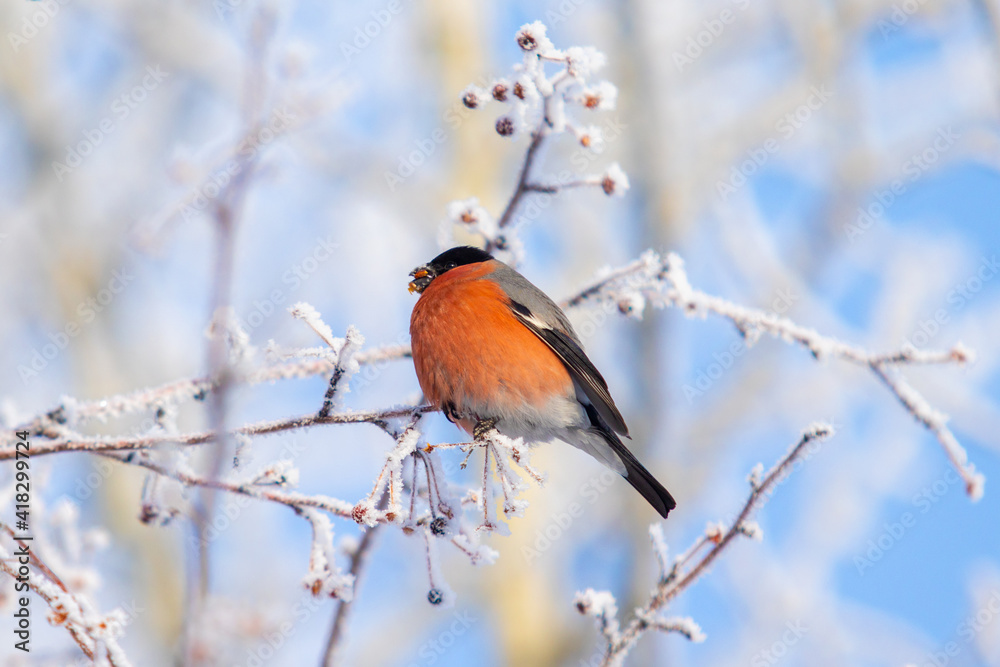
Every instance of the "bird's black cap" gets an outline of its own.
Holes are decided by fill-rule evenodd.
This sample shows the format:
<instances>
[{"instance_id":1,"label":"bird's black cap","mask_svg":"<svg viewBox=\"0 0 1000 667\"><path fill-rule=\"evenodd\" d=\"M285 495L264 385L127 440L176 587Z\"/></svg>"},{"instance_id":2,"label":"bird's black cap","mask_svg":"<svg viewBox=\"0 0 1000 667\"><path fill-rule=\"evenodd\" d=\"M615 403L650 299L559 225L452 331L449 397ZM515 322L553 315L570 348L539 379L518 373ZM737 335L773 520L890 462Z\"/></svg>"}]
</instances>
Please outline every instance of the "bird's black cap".
<instances>
[{"instance_id":1,"label":"bird's black cap","mask_svg":"<svg viewBox=\"0 0 1000 667\"><path fill-rule=\"evenodd\" d=\"M415 278L410 283L410 291L422 292L425 287L436 277L458 266L480 263L494 259L491 255L483 250L470 246L458 246L443 252L426 264L416 268L409 274Z\"/></svg>"}]
</instances>

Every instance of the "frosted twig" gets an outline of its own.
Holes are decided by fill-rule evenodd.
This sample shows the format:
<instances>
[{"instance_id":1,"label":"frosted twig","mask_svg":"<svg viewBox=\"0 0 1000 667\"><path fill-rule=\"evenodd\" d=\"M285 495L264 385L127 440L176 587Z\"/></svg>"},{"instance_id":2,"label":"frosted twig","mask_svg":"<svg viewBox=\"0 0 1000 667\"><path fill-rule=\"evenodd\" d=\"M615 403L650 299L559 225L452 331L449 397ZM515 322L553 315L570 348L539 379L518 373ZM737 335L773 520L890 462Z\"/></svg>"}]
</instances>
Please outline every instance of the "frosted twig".
<instances>
[{"instance_id":1,"label":"frosted twig","mask_svg":"<svg viewBox=\"0 0 1000 667\"><path fill-rule=\"evenodd\" d=\"M824 440L833 435L833 427L826 424L818 423L808 426L798 441L778 463L770 469L758 485L751 485L751 493L737 517L728 527L721 524L709 524L707 530L676 562L668 575L661 578L648 601L638 610L623 630L618 631L617 610L613 604L604 603L602 614L614 616L607 620L598 616L606 645L602 667L619 665L641 636L650 629L679 632L693 641L701 641L704 637L699 627L689 619L658 619L656 613L693 584L738 535L754 534L756 525L750 519L751 514L770 497L770 492L790 471L793 464L801 457L810 443ZM590 590L577 596L577 606L581 613L594 615L593 606L581 606L581 600L604 599L595 596L605 595L610 597L610 593L597 593ZM695 561L695 555L700 554L707 544L711 547Z\"/></svg>"},{"instance_id":2,"label":"frosted twig","mask_svg":"<svg viewBox=\"0 0 1000 667\"><path fill-rule=\"evenodd\" d=\"M336 350L341 347L335 339L329 326L322 320L321 316L310 303L300 302L288 309L292 316L303 320L331 349Z\"/></svg>"},{"instance_id":3,"label":"frosted twig","mask_svg":"<svg viewBox=\"0 0 1000 667\"><path fill-rule=\"evenodd\" d=\"M609 644L613 643L619 635L618 607L614 597L608 591L596 591L592 588L585 591L578 592L573 600L578 611L582 614L592 616L597 620L599 630Z\"/></svg>"},{"instance_id":4,"label":"frosted twig","mask_svg":"<svg viewBox=\"0 0 1000 667\"><path fill-rule=\"evenodd\" d=\"M170 443L185 446L201 445L212 441L215 435L211 430L172 435L153 435L110 437L88 437L76 434L67 434L61 429L49 429L45 432L55 439L32 443L32 457L68 451L100 452L147 449ZM424 413L433 409L428 406L403 406L384 410L378 410L337 413L322 418L315 414L256 422L234 429L229 433L253 436L270 434L326 424L370 423L381 426L386 420ZM0 461L16 458L15 446L11 445L0 449Z\"/></svg>"},{"instance_id":5,"label":"frosted twig","mask_svg":"<svg viewBox=\"0 0 1000 667\"><path fill-rule=\"evenodd\" d=\"M171 382L152 389L144 389L90 401L74 401L74 424L83 424L95 420L100 421L154 409L158 406L177 406L190 400L204 400L217 387L217 381L208 376ZM265 384L284 379L304 378L331 373L336 365L336 360L327 358L307 358L268 365L248 372L244 375L234 374L234 380L249 385ZM17 441L15 431L27 431L33 434L44 434L45 429L52 424L67 423L67 410L64 404L11 428L0 430L0 444L5 445ZM383 346L359 352L353 357L361 366L410 357L409 345L396 344Z\"/></svg>"},{"instance_id":6,"label":"frosted twig","mask_svg":"<svg viewBox=\"0 0 1000 667\"><path fill-rule=\"evenodd\" d=\"M138 466L176 480L188 486L210 488L273 502L287 506L295 510L306 508L315 508L343 518L351 518L353 507L350 503L325 496L309 496L294 492L278 490L268 486L262 486L247 482L242 483L204 477L170 467L139 456L111 452L104 454L124 464Z\"/></svg>"},{"instance_id":7,"label":"frosted twig","mask_svg":"<svg viewBox=\"0 0 1000 667\"><path fill-rule=\"evenodd\" d=\"M533 186L529 182L530 174L535 161L539 153L539 150L547 135L542 124L533 131L531 141L526 152L519 174L518 181L512 194L505 208L498 221L497 226L502 230L510 224L518 206L525 195L531 191L535 191ZM489 240L485 251L490 252L500 249L497 238Z\"/></svg>"},{"instance_id":8,"label":"frosted twig","mask_svg":"<svg viewBox=\"0 0 1000 667\"><path fill-rule=\"evenodd\" d=\"M353 574L344 574L336 564L333 541L334 537L332 526L328 517L312 508L297 507L295 511L309 521L313 534L310 552L308 571L303 580L303 585L314 597L328 597L346 601L353 599L355 580Z\"/></svg>"},{"instance_id":9,"label":"frosted twig","mask_svg":"<svg viewBox=\"0 0 1000 667\"><path fill-rule=\"evenodd\" d=\"M488 454L492 452L496 465L496 472L500 482L504 500L503 510L506 518L522 516L528 502L516 497L526 486L517 475L508 466L505 460L509 457L517 463L539 482L540 478L526 462L521 462L522 454L520 448L520 440L514 440L500 433L495 429L490 429L484 439L484 449ZM484 487L484 499L487 492Z\"/></svg>"},{"instance_id":10,"label":"frosted twig","mask_svg":"<svg viewBox=\"0 0 1000 667\"><path fill-rule=\"evenodd\" d=\"M364 338L355 327L351 326L347 330L345 337L340 343L334 370L329 383L319 415L321 417L328 417L332 411L341 381L347 377L358 371L358 363L353 357L364 342Z\"/></svg>"},{"instance_id":11,"label":"frosted twig","mask_svg":"<svg viewBox=\"0 0 1000 667\"><path fill-rule=\"evenodd\" d=\"M871 369L886 385L916 420L922 424L935 435L952 464L960 473L965 481L967 494L975 501L981 499L984 491L985 477L976 471L974 465L968 462L967 454L947 425L948 417L930 406L920 393L909 384L901 374L888 368L886 362L871 363Z\"/></svg>"},{"instance_id":12,"label":"frosted twig","mask_svg":"<svg viewBox=\"0 0 1000 667\"><path fill-rule=\"evenodd\" d=\"M436 535L444 535L450 533L450 524L460 513L460 504L453 497L436 452L429 448L415 451L414 468L414 479L416 479L417 459L421 462L424 468L427 484L427 501L431 520L430 529ZM416 482L411 490L411 499L417 496ZM411 522L414 516L411 502Z\"/></svg>"},{"instance_id":13,"label":"frosted twig","mask_svg":"<svg viewBox=\"0 0 1000 667\"><path fill-rule=\"evenodd\" d=\"M494 511L494 495L491 475L489 461L492 448L488 446L483 448L484 454L484 458L482 480L482 492L480 496L482 507L483 519L477 530L492 532L500 531L500 524L497 522Z\"/></svg>"},{"instance_id":14,"label":"frosted twig","mask_svg":"<svg viewBox=\"0 0 1000 667\"><path fill-rule=\"evenodd\" d=\"M94 662L106 660L112 667L132 667L118 641L128 621L123 611L118 608L103 617L96 611L84 595L71 592L55 573L40 559L35 549L29 548L26 542L17 539L12 529L4 523L0 523L0 530L12 538L22 551L27 552L34 571L29 568L26 577L22 577L15 564L20 562L21 555L15 558L0 545L0 570L14 579L24 581L50 607L48 618L51 624L65 627L87 658Z\"/></svg>"},{"instance_id":15,"label":"frosted twig","mask_svg":"<svg viewBox=\"0 0 1000 667\"><path fill-rule=\"evenodd\" d=\"M649 530L649 534L652 548L658 564L661 579L665 579L668 575L668 550L661 523L655 523L650 525Z\"/></svg>"},{"instance_id":16,"label":"frosted twig","mask_svg":"<svg viewBox=\"0 0 1000 667\"><path fill-rule=\"evenodd\" d=\"M366 499L356 504L352 511L355 522L371 527L382 522L396 522L405 524L410 517L404 515L403 494L404 489L403 474L403 462L416 452L420 433L417 424L422 414L418 412L411 412L408 424L401 430L394 430L384 423L378 424L396 440L396 447L387 455L386 460L370 494ZM387 500L382 498L387 495Z\"/></svg>"},{"instance_id":17,"label":"frosted twig","mask_svg":"<svg viewBox=\"0 0 1000 667\"><path fill-rule=\"evenodd\" d=\"M675 632L682 635L687 639L695 643L699 643L705 641L706 637L700 626L694 620L689 617L671 617L660 619L655 617L643 616L641 620L651 629L667 633Z\"/></svg>"},{"instance_id":18,"label":"frosted twig","mask_svg":"<svg viewBox=\"0 0 1000 667\"><path fill-rule=\"evenodd\" d=\"M349 614L352 608L354 598L341 600L334 617L324 654L324 667L332 667L336 665ZM351 556L351 563L349 573L354 582L354 590L356 596L359 581L369 554L374 545L375 539L379 526L366 528L361 539Z\"/></svg>"}]
</instances>

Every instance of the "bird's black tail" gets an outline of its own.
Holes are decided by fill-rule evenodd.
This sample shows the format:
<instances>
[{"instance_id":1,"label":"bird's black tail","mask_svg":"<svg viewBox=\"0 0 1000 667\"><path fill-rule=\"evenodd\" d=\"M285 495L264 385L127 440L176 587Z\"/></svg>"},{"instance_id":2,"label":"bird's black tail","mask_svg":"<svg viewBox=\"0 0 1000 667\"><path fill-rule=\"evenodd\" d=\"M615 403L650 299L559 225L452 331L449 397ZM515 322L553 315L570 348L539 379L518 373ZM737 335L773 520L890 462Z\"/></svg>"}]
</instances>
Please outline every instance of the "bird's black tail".
<instances>
[{"instance_id":1,"label":"bird's black tail","mask_svg":"<svg viewBox=\"0 0 1000 667\"><path fill-rule=\"evenodd\" d=\"M663 486L635 457L622 442L618 436L609 430L598 428L596 429L605 440L624 465L626 470L624 477L650 504L663 518L667 518L670 511L675 508L676 503L672 496Z\"/></svg>"}]
</instances>

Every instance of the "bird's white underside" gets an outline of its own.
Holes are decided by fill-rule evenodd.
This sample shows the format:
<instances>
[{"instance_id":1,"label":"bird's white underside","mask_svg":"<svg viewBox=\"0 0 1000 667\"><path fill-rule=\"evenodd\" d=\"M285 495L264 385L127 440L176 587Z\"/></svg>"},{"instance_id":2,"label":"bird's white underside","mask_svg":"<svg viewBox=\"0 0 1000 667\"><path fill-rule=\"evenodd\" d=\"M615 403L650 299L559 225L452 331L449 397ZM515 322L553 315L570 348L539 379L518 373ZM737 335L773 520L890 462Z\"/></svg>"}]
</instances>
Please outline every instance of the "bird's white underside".
<instances>
[{"instance_id":1,"label":"bird's white underside","mask_svg":"<svg viewBox=\"0 0 1000 667\"><path fill-rule=\"evenodd\" d=\"M522 404L516 409L511 409L509 404L501 405L492 403L478 404L468 403L455 406L461 414L475 415L479 418L491 417L497 420L496 427L499 432L511 438L521 438L528 443L542 443L557 439L579 448L619 474L626 475L626 469L624 465L602 436L593 430L584 405L590 401L578 386L575 397L561 396L552 398L543 408L538 409L528 404Z\"/></svg>"}]
</instances>

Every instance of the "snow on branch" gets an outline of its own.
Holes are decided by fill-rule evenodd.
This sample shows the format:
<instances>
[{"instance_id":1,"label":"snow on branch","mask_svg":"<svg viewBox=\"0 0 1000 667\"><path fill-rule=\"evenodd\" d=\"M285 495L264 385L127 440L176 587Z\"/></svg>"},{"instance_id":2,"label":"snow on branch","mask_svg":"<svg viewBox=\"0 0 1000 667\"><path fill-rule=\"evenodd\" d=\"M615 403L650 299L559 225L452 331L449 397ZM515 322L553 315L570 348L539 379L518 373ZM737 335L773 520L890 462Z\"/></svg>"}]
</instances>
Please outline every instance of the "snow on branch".
<instances>
[{"instance_id":1,"label":"snow on branch","mask_svg":"<svg viewBox=\"0 0 1000 667\"><path fill-rule=\"evenodd\" d=\"M300 513L307 508L315 508L343 518L351 518L352 507L350 503L326 496L318 495L307 496L303 494L275 489L274 476L267 472L273 472L273 466L266 469L252 479L242 482L208 478L194 473L182 466L172 466L155 462L150 458L143 456L144 452L125 454L113 452L105 455L127 465L138 466L180 482L183 486L208 488L284 505ZM282 474L284 483L276 486L283 486L288 483L289 477L296 480L298 470L293 476L286 469Z\"/></svg>"},{"instance_id":2,"label":"snow on branch","mask_svg":"<svg viewBox=\"0 0 1000 667\"><path fill-rule=\"evenodd\" d=\"M90 437L63 428L51 426L36 434L53 439L32 444L32 457L67 451L99 452L150 449L169 444L178 445L199 445L213 442L216 434L212 431L199 431L173 435L159 434L114 437L104 436ZM258 436L301 429L324 424L346 424L367 423L378 424L386 420L429 411L427 406L403 406L383 410L353 411L332 414L324 418L314 413L281 419L253 422L230 431L235 435ZM14 459L15 448L11 445L0 448L0 460Z\"/></svg>"},{"instance_id":3,"label":"snow on branch","mask_svg":"<svg viewBox=\"0 0 1000 667\"><path fill-rule=\"evenodd\" d=\"M49 609L48 620L52 625L64 627L84 654L96 664L109 664L113 667L132 667L118 641L124 633L124 629L133 619L120 607L107 614L101 615L80 589L92 587L96 574L84 578L74 577L75 586L67 584L48 564L41 555L53 548L43 539L30 544L18 538L8 525L0 523L3 540L12 542L15 548L11 551L0 542L0 571L17 581L23 582L46 603ZM75 509L56 508L58 513L63 515L62 527L64 531L75 531ZM34 513L36 522L42 508L36 505ZM52 554L55 560L63 560L58 555Z\"/></svg>"},{"instance_id":4,"label":"snow on branch","mask_svg":"<svg viewBox=\"0 0 1000 667\"><path fill-rule=\"evenodd\" d=\"M345 574L336 566L333 541L334 537L333 528L328 516L312 508L297 508L298 513L309 521L313 531L313 537L309 560L309 570L303 580L303 585L315 597L330 597L349 602L353 599L355 578L354 574Z\"/></svg>"},{"instance_id":5,"label":"snow on branch","mask_svg":"<svg viewBox=\"0 0 1000 667\"><path fill-rule=\"evenodd\" d=\"M596 618L605 646L602 667L618 667L642 635L651 630L680 633L692 641L704 641L705 636L693 619L673 617L662 618L657 615L697 580L739 535L760 539L760 527L750 518L754 511L768 499L777 485L787 477L795 463L806 458L820 443L834 434L833 426L817 422L809 426L784 457L764 475L754 474L750 478L751 493L737 516L728 526L718 523L710 523L703 534L668 567L665 543L656 523L649 532L660 568L659 579L655 588L643 606L635 610L634 616L621 630L616 602L610 592L589 590L577 594L575 603L579 612Z\"/></svg>"},{"instance_id":6,"label":"snow on branch","mask_svg":"<svg viewBox=\"0 0 1000 667\"><path fill-rule=\"evenodd\" d=\"M564 50L557 49L548 38L546 26L537 21L520 27L514 39L522 51L522 62L515 65L509 75L492 81L486 90L471 84L461 94L462 103L469 109L479 109L492 101L504 106L495 123L496 132L502 137L516 138L527 133L530 138L514 190L498 219L494 220L475 198L451 203L448 208L448 218L442 231L441 246L452 246L452 226L457 225L482 238L484 247L488 252L509 251L515 264L520 260L521 246L516 237L517 228L533 221L529 215L517 215L520 204L531 193L556 194L567 189L586 187L600 188L609 196L622 196L629 188L628 178L616 162L600 174L560 177L558 182L538 182L533 175L544 144L555 135L568 134L581 146L595 153L603 151L603 139L600 127L581 123L570 111L586 114L615 109L618 89L608 81L592 81L592 75L606 64L606 56L593 47L570 47ZM546 71L546 64L557 66L551 73Z\"/></svg>"},{"instance_id":7,"label":"snow on branch","mask_svg":"<svg viewBox=\"0 0 1000 667\"><path fill-rule=\"evenodd\" d=\"M43 435L51 424L70 424L82 425L93 421L104 422L112 419L159 409L175 408L189 401L203 401L218 385L217 379L207 376L180 380L149 389L143 389L95 400L83 401L66 397L56 408L23 422L12 428L0 430L0 444L6 445L18 441L14 432L24 430L36 435ZM304 378L332 373L336 366L336 358L329 356L332 351L326 350L319 354L303 350L298 350L283 356L291 357L250 370L241 376L234 370L234 382L250 386L272 383L278 380ZM358 352L353 358L360 365L373 365L410 357L410 346L405 344L392 344Z\"/></svg>"},{"instance_id":8,"label":"snow on branch","mask_svg":"<svg viewBox=\"0 0 1000 667\"><path fill-rule=\"evenodd\" d=\"M677 307L688 317L706 318L710 313L731 320L750 348L763 334L804 347L818 360L839 359L865 367L877 377L917 421L930 430L965 483L967 493L974 502L982 497L985 479L968 460L967 454L947 425L948 417L932 407L920 393L907 382L898 367L905 365L953 363L961 365L974 360L974 353L959 342L948 350L919 350L908 344L899 350L883 353L871 352L798 324L786 317L736 304L693 288L688 279L682 258L673 252L663 256L648 249L636 260L622 267L608 271L590 286L562 303L568 309L586 304L615 303L623 314L640 316L647 303L659 308Z\"/></svg>"}]
</instances>

